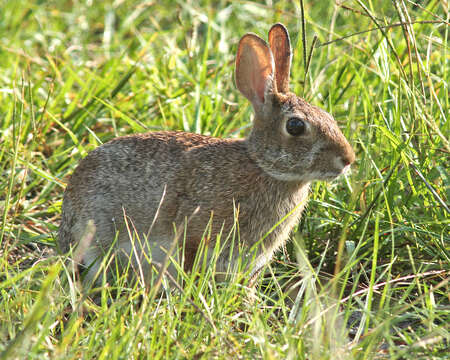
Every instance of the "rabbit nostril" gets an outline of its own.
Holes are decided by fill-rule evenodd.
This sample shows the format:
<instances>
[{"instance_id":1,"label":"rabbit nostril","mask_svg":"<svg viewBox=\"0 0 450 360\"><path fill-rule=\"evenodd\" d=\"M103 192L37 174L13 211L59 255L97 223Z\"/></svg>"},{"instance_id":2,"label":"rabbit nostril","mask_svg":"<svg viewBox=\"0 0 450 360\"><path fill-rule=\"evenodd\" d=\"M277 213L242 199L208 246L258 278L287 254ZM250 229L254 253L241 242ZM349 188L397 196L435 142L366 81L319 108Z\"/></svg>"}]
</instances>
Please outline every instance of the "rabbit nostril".
<instances>
[{"instance_id":1,"label":"rabbit nostril","mask_svg":"<svg viewBox=\"0 0 450 360\"><path fill-rule=\"evenodd\" d=\"M346 152L344 156L341 156L341 159L344 165L344 166L348 166L352 164L355 160L355 154L353 150L351 148L350 150Z\"/></svg>"},{"instance_id":2,"label":"rabbit nostril","mask_svg":"<svg viewBox=\"0 0 450 360\"><path fill-rule=\"evenodd\" d=\"M343 169L343 171L346 171L346 169L349 169L351 164L354 162L355 158L355 157L351 152L350 154L346 154L344 155L338 156L336 160L337 164L337 167Z\"/></svg>"},{"instance_id":3,"label":"rabbit nostril","mask_svg":"<svg viewBox=\"0 0 450 360\"><path fill-rule=\"evenodd\" d=\"M344 166L345 167L351 165L352 161L347 157L341 157L341 160Z\"/></svg>"}]
</instances>

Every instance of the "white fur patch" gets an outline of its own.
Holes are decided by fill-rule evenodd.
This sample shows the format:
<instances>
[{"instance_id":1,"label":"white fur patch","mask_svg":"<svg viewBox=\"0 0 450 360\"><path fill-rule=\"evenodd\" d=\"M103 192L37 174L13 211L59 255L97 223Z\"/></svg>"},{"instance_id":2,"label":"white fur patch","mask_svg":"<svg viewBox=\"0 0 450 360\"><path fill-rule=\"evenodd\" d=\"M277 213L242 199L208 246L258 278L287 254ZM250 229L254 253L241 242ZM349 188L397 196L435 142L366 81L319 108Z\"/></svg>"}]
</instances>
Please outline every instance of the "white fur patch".
<instances>
[{"instance_id":1,"label":"white fur patch","mask_svg":"<svg viewBox=\"0 0 450 360\"><path fill-rule=\"evenodd\" d=\"M337 169L341 169L341 171L344 170L345 166L341 157L334 157L333 162L335 168Z\"/></svg>"},{"instance_id":2,"label":"white fur patch","mask_svg":"<svg viewBox=\"0 0 450 360\"><path fill-rule=\"evenodd\" d=\"M264 169L264 171L272 177L278 180L283 181L300 181L298 182L304 181L304 175L295 173L285 173L270 169Z\"/></svg>"}]
</instances>

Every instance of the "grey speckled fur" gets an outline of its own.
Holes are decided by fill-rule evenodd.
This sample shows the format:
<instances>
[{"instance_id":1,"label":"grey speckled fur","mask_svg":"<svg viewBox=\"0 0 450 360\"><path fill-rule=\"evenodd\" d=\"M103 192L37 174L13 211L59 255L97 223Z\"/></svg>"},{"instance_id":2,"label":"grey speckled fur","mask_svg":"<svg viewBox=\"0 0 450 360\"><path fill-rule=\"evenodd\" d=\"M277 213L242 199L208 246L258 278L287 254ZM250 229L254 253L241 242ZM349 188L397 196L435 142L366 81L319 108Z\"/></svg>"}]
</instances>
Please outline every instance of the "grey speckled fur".
<instances>
[{"instance_id":1,"label":"grey speckled fur","mask_svg":"<svg viewBox=\"0 0 450 360\"><path fill-rule=\"evenodd\" d=\"M214 247L217 234L222 232L225 236L233 229L236 209L238 208L239 247L248 249L255 244L288 214L293 213L263 240L258 249L258 257L253 273L272 257L273 252L288 238L289 233L298 221L307 199L309 184L312 180L329 180L341 174L354 160L354 153L332 117L324 111L309 104L288 90L290 58L290 43L286 29L280 24L275 24L269 34L270 46L254 34L247 34L240 41L236 63L236 80L239 90L252 102L255 112L254 126L248 138L236 140L215 138L183 132L156 132L117 138L97 148L82 160L72 176L64 195L59 240L60 249L65 252L79 243L85 234L89 221L93 221L95 228L94 238L82 255L82 261L91 267L88 277L93 278L103 255L115 244L114 253L118 256L131 256L135 261L142 260L142 252L151 253L153 261L162 262L175 236L174 228L183 233L179 241L184 241L185 268L190 269L208 223L212 218L206 242L209 247ZM306 132L299 136L291 136L286 131L286 122L293 117L301 118L305 122ZM130 228L149 242L139 246L133 245L126 227L125 217ZM226 271L230 257L229 249L224 249L217 263L217 271ZM149 266L145 265L143 275L148 276ZM232 253L232 259L236 259L238 253Z\"/></svg>"}]
</instances>

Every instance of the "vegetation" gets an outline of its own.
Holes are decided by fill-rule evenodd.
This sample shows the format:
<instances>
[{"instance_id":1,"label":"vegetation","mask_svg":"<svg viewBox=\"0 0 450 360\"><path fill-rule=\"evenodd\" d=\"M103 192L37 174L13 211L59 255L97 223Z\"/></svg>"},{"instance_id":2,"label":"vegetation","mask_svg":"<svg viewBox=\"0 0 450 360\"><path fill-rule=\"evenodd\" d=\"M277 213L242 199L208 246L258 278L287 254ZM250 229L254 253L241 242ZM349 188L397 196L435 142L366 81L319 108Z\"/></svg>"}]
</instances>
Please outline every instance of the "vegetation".
<instances>
[{"instance_id":1,"label":"vegetation","mask_svg":"<svg viewBox=\"0 0 450 360\"><path fill-rule=\"evenodd\" d=\"M303 359L438 359L449 358L450 339L449 144L449 20L447 0L412 1L304 1L304 22L300 2L280 1L134 1L0 0L0 275L0 358L42 359L226 358ZM195 274L182 274L183 289L169 292L162 283L163 296L120 279L97 290L97 301L77 285L65 260L55 249L64 186L80 159L100 144L118 135L162 129L176 129L224 137L244 137L251 125L252 108L233 86L234 57L238 39L249 30L266 37L271 24L281 21L291 30L294 52L291 88L309 101L332 112L358 155L351 175L330 183L317 183L312 186L311 201L289 245L264 272L250 301L248 285L243 271L224 284L214 281L212 268L199 266Z\"/></svg>"}]
</instances>

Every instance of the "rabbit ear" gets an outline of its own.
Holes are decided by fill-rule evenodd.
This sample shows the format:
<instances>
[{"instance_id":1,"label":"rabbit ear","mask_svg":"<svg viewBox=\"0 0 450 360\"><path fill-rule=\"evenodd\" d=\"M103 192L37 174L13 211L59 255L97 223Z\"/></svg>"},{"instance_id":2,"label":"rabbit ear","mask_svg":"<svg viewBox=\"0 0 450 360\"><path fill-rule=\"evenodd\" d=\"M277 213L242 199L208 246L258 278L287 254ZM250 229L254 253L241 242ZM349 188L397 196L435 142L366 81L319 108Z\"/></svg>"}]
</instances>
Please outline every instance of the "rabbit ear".
<instances>
[{"instance_id":1,"label":"rabbit ear","mask_svg":"<svg viewBox=\"0 0 450 360\"><path fill-rule=\"evenodd\" d=\"M265 101L265 97L266 93L276 91L273 78L274 72L274 63L272 53L267 43L255 34L250 33L243 36L239 43L236 60L235 78L237 87L246 98L251 101L256 111L260 110Z\"/></svg>"},{"instance_id":2,"label":"rabbit ear","mask_svg":"<svg viewBox=\"0 0 450 360\"><path fill-rule=\"evenodd\" d=\"M285 26L278 22L277 24L273 25L269 32L269 42L271 50L272 51L275 63L275 71L277 90L282 93L286 93L289 92L289 82L292 54L289 34Z\"/></svg>"}]
</instances>

